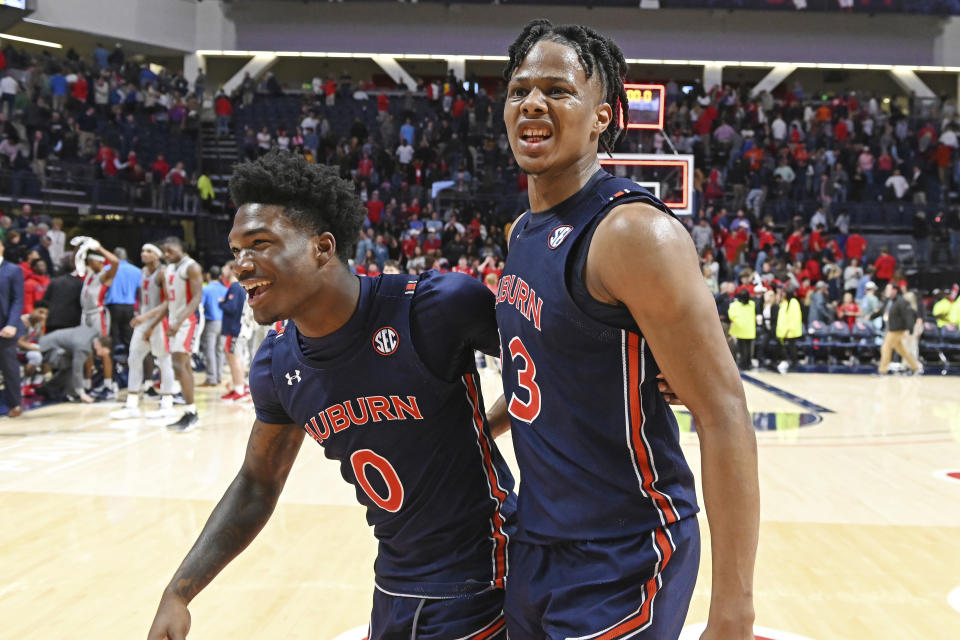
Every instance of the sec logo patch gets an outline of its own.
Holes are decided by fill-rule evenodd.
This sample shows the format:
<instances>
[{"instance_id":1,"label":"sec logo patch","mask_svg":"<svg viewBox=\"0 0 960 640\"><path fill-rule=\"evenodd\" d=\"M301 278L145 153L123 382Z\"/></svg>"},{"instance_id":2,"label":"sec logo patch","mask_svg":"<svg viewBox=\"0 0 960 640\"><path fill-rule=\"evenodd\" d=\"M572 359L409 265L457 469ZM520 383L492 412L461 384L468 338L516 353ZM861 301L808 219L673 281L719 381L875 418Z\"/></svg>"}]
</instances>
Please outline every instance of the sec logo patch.
<instances>
[{"instance_id":1,"label":"sec logo patch","mask_svg":"<svg viewBox=\"0 0 960 640\"><path fill-rule=\"evenodd\" d=\"M373 344L374 348L380 355L389 356L395 352L399 344L399 337L396 331L390 327L383 327L376 332L373 338Z\"/></svg>"},{"instance_id":2,"label":"sec logo patch","mask_svg":"<svg viewBox=\"0 0 960 640\"><path fill-rule=\"evenodd\" d=\"M573 230L573 226L569 225L561 225L552 230L548 239L548 247L552 250L556 250Z\"/></svg>"}]
</instances>

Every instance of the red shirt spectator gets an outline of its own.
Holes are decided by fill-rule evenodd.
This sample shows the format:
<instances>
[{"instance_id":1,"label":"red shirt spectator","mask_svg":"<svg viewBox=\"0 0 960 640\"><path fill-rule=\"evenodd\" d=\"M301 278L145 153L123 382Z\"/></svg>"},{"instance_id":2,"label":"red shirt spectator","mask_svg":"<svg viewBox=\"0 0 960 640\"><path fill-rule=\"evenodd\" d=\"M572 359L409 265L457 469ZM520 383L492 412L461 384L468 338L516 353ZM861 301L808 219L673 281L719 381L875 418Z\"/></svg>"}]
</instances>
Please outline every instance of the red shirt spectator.
<instances>
[{"instance_id":1,"label":"red shirt spectator","mask_svg":"<svg viewBox=\"0 0 960 640\"><path fill-rule=\"evenodd\" d=\"M441 239L433 234L431 234L423 241L423 248L424 252L435 250L439 250L441 247Z\"/></svg>"},{"instance_id":2,"label":"red shirt spectator","mask_svg":"<svg viewBox=\"0 0 960 640\"><path fill-rule=\"evenodd\" d=\"M158 156L154 163L150 165L150 170L154 175L154 179L161 182L165 180L166 176L169 172L170 168L168 164L162 156Z\"/></svg>"},{"instance_id":3,"label":"red shirt spectator","mask_svg":"<svg viewBox=\"0 0 960 640\"><path fill-rule=\"evenodd\" d=\"M401 249L403 253L408 259L413 257L418 243L417 239L411 235L406 238L401 244Z\"/></svg>"},{"instance_id":4,"label":"red shirt spectator","mask_svg":"<svg viewBox=\"0 0 960 640\"><path fill-rule=\"evenodd\" d=\"M330 78L324 85L324 93L326 97L332 96L336 93L337 87L336 81Z\"/></svg>"},{"instance_id":5,"label":"red shirt spectator","mask_svg":"<svg viewBox=\"0 0 960 640\"><path fill-rule=\"evenodd\" d=\"M367 213L367 217L371 225L376 225L380 222L385 204L380 199L371 199L366 203Z\"/></svg>"},{"instance_id":6,"label":"red shirt spectator","mask_svg":"<svg viewBox=\"0 0 960 640\"><path fill-rule=\"evenodd\" d=\"M811 232L809 237L808 248L811 253L816 253L822 251L825 245L822 234L818 229Z\"/></svg>"},{"instance_id":7,"label":"red shirt spectator","mask_svg":"<svg viewBox=\"0 0 960 640\"><path fill-rule=\"evenodd\" d=\"M458 97L453 103L451 109L451 113L454 118L460 118L465 110L466 105L466 101L462 97Z\"/></svg>"},{"instance_id":8,"label":"red shirt spectator","mask_svg":"<svg viewBox=\"0 0 960 640\"><path fill-rule=\"evenodd\" d=\"M368 179L370 178L374 168L373 160L365 153L362 158L358 161L357 174L360 178Z\"/></svg>"},{"instance_id":9,"label":"red shirt spectator","mask_svg":"<svg viewBox=\"0 0 960 640\"><path fill-rule=\"evenodd\" d=\"M850 329L853 329L860 311L859 306L854 302L841 304L837 311L839 319L846 321Z\"/></svg>"},{"instance_id":10,"label":"red shirt spectator","mask_svg":"<svg viewBox=\"0 0 960 640\"><path fill-rule=\"evenodd\" d=\"M102 145L95 156L95 161L100 165L105 176L116 176L119 170L115 163L116 157L114 150L110 147L106 145Z\"/></svg>"},{"instance_id":11,"label":"red shirt spectator","mask_svg":"<svg viewBox=\"0 0 960 640\"><path fill-rule=\"evenodd\" d=\"M773 234L766 229L761 227L757 234L757 242L758 248L762 250L771 245L775 243L776 240Z\"/></svg>"},{"instance_id":12,"label":"red shirt spectator","mask_svg":"<svg viewBox=\"0 0 960 640\"><path fill-rule=\"evenodd\" d=\"M724 247L726 259L730 263L736 262L738 252L740 248L748 239L748 234L745 229L741 228L734 234L728 234L724 242Z\"/></svg>"},{"instance_id":13,"label":"red shirt spectator","mask_svg":"<svg viewBox=\"0 0 960 640\"><path fill-rule=\"evenodd\" d=\"M877 279L886 281L890 281L893 277L897 261L891 254L884 252L876 259L874 264Z\"/></svg>"},{"instance_id":14,"label":"red shirt spectator","mask_svg":"<svg viewBox=\"0 0 960 640\"><path fill-rule=\"evenodd\" d=\"M378 111L383 112L387 112L389 109L389 100L385 93L382 93L377 96Z\"/></svg>"},{"instance_id":15,"label":"red shirt spectator","mask_svg":"<svg viewBox=\"0 0 960 640\"><path fill-rule=\"evenodd\" d=\"M233 113L232 104L229 98L225 95L221 94L215 101L215 112L217 116L232 116Z\"/></svg>"},{"instance_id":16,"label":"red shirt spectator","mask_svg":"<svg viewBox=\"0 0 960 640\"><path fill-rule=\"evenodd\" d=\"M804 270L808 275L811 282L816 282L822 279L821 269L819 263L816 259L811 258L804 264Z\"/></svg>"},{"instance_id":17,"label":"red shirt spectator","mask_svg":"<svg viewBox=\"0 0 960 640\"><path fill-rule=\"evenodd\" d=\"M88 95L88 84L84 76L78 74L76 82L73 83L70 88L71 94L75 99L83 103L86 103Z\"/></svg>"},{"instance_id":18,"label":"red shirt spectator","mask_svg":"<svg viewBox=\"0 0 960 640\"><path fill-rule=\"evenodd\" d=\"M804 239L803 234L801 229L797 229L789 236L786 242L786 249L791 255L793 260L797 260L799 254L803 252Z\"/></svg>"},{"instance_id":19,"label":"red shirt spectator","mask_svg":"<svg viewBox=\"0 0 960 640\"><path fill-rule=\"evenodd\" d=\"M845 247L847 260L848 259L856 258L858 261L862 261L867 242L864 237L856 233L852 233L847 238Z\"/></svg>"},{"instance_id":20,"label":"red shirt spectator","mask_svg":"<svg viewBox=\"0 0 960 640\"><path fill-rule=\"evenodd\" d=\"M693 126L693 132L699 135L710 135L714 122L718 116L718 111L712 104L703 109L703 110Z\"/></svg>"},{"instance_id":21,"label":"red shirt spectator","mask_svg":"<svg viewBox=\"0 0 960 640\"><path fill-rule=\"evenodd\" d=\"M41 300L50 282L50 278L44 275L31 272L30 276L24 280L24 302L23 307L24 313L29 313L34 310L36 302Z\"/></svg>"},{"instance_id":22,"label":"red shirt spectator","mask_svg":"<svg viewBox=\"0 0 960 640\"><path fill-rule=\"evenodd\" d=\"M846 123L845 119L840 119L834 127L834 137L837 142L843 142L847 140L849 133Z\"/></svg>"},{"instance_id":23,"label":"red shirt spectator","mask_svg":"<svg viewBox=\"0 0 960 640\"><path fill-rule=\"evenodd\" d=\"M826 244L824 250L828 255L832 256L835 261L840 262L843 258L843 252L840 250L839 245L835 239L830 239Z\"/></svg>"}]
</instances>

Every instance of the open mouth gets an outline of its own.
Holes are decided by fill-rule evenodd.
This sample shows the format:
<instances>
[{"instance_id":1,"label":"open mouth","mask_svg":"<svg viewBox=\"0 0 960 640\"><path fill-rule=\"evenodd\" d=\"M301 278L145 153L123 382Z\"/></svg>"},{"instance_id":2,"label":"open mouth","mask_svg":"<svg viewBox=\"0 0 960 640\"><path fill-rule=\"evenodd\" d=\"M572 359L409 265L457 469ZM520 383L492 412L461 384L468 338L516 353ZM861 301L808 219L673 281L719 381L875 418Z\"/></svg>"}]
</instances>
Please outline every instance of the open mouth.
<instances>
[{"instance_id":1,"label":"open mouth","mask_svg":"<svg viewBox=\"0 0 960 640\"><path fill-rule=\"evenodd\" d=\"M248 295L248 302L252 305L256 303L271 288L272 283L266 280L251 280L240 283L241 285L246 291Z\"/></svg>"},{"instance_id":2,"label":"open mouth","mask_svg":"<svg viewBox=\"0 0 960 640\"><path fill-rule=\"evenodd\" d=\"M520 139L529 144L538 144L544 142L552 137L552 133L548 130L544 128L526 128L520 134Z\"/></svg>"}]
</instances>

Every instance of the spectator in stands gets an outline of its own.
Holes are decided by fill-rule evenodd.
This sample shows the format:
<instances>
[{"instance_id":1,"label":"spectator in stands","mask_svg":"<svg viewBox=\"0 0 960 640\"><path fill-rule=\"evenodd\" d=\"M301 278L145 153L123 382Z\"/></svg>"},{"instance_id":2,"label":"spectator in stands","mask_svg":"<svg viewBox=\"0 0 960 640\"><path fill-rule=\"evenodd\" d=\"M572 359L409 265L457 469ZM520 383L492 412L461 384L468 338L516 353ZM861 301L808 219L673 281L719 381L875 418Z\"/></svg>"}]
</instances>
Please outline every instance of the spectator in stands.
<instances>
[{"instance_id":1,"label":"spectator in stands","mask_svg":"<svg viewBox=\"0 0 960 640\"><path fill-rule=\"evenodd\" d=\"M897 352L915 374L922 374L922 367L904 343L908 332L912 331L915 322L916 314L901 294L898 288L888 283L885 289L885 296L890 302L884 315L886 331L881 348L881 360L877 372L882 375L886 374L889 368L893 351Z\"/></svg>"},{"instance_id":2,"label":"spectator in stands","mask_svg":"<svg viewBox=\"0 0 960 640\"><path fill-rule=\"evenodd\" d=\"M155 209L160 209L164 208L165 200L165 189L166 179L170 169L169 165L165 159L164 154L158 154L154 162L150 165L151 185L151 206Z\"/></svg>"},{"instance_id":3,"label":"spectator in stands","mask_svg":"<svg viewBox=\"0 0 960 640\"><path fill-rule=\"evenodd\" d=\"M166 201L170 209L182 211L184 207L184 194L187 181L187 177L183 162L177 162L173 169L168 172L165 179L166 185Z\"/></svg>"},{"instance_id":4,"label":"spectator in stands","mask_svg":"<svg viewBox=\"0 0 960 640\"><path fill-rule=\"evenodd\" d=\"M880 248L880 254L875 261L873 265L876 271L875 276L875 280L878 285L884 285L888 283L893 279L897 264L897 260L894 256L890 255L888 247L884 246Z\"/></svg>"},{"instance_id":5,"label":"spectator in stands","mask_svg":"<svg viewBox=\"0 0 960 640\"><path fill-rule=\"evenodd\" d=\"M736 299L730 304L727 312L730 322L729 335L736 340L736 349L738 366L742 370L748 370L752 368L752 350L757 331L757 315L756 304L748 290L744 289L736 294Z\"/></svg>"},{"instance_id":6,"label":"spectator in stands","mask_svg":"<svg viewBox=\"0 0 960 640\"><path fill-rule=\"evenodd\" d=\"M219 303L222 314L222 327L221 331L223 338L221 351L224 355L230 370L231 377L230 381L231 387L229 392L220 398L226 401L236 401L244 399L249 395L244 386L244 375L243 358L241 349L242 317L247 292L239 285L235 272L235 263L231 261L224 265L222 273L224 284L229 285Z\"/></svg>"},{"instance_id":7,"label":"spectator in stands","mask_svg":"<svg viewBox=\"0 0 960 640\"><path fill-rule=\"evenodd\" d=\"M267 126L263 126L261 130L256 137L258 154L262 155L269 151L272 145L273 141L272 137Z\"/></svg>"},{"instance_id":8,"label":"spectator in stands","mask_svg":"<svg viewBox=\"0 0 960 640\"><path fill-rule=\"evenodd\" d=\"M2 109L3 115L9 118L13 113L15 100L17 95L20 90L20 86L16 79L7 71L0 80L0 104L2 104Z\"/></svg>"},{"instance_id":9,"label":"spectator in stands","mask_svg":"<svg viewBox=\"0 0 960 640\"><path fill-rule=\"evenodd\" d=\"M219 386L226 357L221 341L221 333L223 317L221 302L227 294L228 289L221 277L221 268L213 265L208 272L209 278L202 290L202 304L205 324L201 335L200 342L204 356L206 375L205 381L199 386L214 387Z\"/></svg>"},{"instance_id":10,"label":"spectator in stands","mask_svg":"<svg viewBox=\"0 0 960 640\"><path fill-rule=\"evenodd\" d=\"M216 116L216 137L224 137L229 135L230 124L233 114L233 109L231 101L221 88L214 101L214 108Z\"/></svg>"},{"instance_id":11,"label":"spectator in stands","mask_svg":"<svg viewBox=\"0 0 960 640\"><path fill-rule=\"evenodd\" d=\"M778 368L779 373L785 373L791 368L795 368L798 362L797 342L802 338L803 332L802 310L800 302L797 297L795 292L791 287L783 288L778 297L778 307L776 327L776 335L784 349L786 358L779 363Z\"/></svg>"},{"instance_id":12,"label":"spectator in stands","mask_svg":"<svg viewBox=\"0 0 960 640\"><path fill-rule=\"evenodd\" d=\"M38 257L32 260L29 265L30 270L29 274L25 274L24 285L24 295L23 312L27 314L31 313L35 307L42 299L50 282L50 278L47 275L47 264L42 258Z\"/></svg>"},{"instance_id":13,"label":"spectator in stands","mask_svg":"<svg viewBox=\"0 0 960 640\"><path fill-rule=\"evenodd\" d=\"M852 258L843 272L843 277L844 283L843 285L844 291L855 293L864 274L863 269L860 265L859 260Z\"/></svg>"},{"instance_id":14,"label":"spectator in stands","mask_svg":"<svg viewBox=\"0 0 960 640\"><path fill-rule=\"evenodd\" d=\"M4 250L0 248L0 327L0 372L4 380L3 399L9 417L16 417L22 414L20 367L17 357L18 336L24 332L21 320L24 298L24 273L9 257Z\"/></svg>"},{"instance_id":15,"label":"spectator in stands","mask_svg":"<svg viewBox=\"0 0 960 640\"><path fill-rule=\"evenodd\" d=\"M884 185L888 190L888 197L897 200L904 200L910 191L910 184L902 174L899 169L894 169L892 174L886 180Z\"/></svg>"}]
</instances>

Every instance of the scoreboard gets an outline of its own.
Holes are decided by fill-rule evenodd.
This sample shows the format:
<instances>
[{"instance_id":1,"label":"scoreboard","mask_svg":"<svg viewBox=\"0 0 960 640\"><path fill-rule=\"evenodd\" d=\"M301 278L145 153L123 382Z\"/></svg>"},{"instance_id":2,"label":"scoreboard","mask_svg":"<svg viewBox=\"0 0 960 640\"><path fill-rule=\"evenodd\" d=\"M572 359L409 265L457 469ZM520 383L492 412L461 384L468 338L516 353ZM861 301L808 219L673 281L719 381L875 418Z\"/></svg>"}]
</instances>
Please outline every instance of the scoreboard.
<instances>
[{"instance_id":1,"label":"scoreboard","mask_svg":"<svg viewBox=\"0 0 960 640\"><path fill-rule=\"evenodd\" d=\"M656 84L628 83L623 86L627 94L629 119L627 129L641 129L656 130L663 129L665 108L665 85Z\"/></svg>"}]
</instances>

